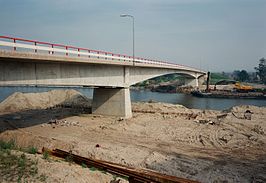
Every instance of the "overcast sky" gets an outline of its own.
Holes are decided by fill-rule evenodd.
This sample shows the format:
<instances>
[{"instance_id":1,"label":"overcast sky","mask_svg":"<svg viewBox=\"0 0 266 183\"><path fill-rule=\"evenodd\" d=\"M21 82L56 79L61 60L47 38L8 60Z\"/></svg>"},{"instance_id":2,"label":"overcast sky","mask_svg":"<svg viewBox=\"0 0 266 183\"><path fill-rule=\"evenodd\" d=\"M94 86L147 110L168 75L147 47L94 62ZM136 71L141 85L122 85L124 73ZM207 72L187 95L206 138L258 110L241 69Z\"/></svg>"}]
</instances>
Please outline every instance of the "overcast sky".
<instances>
[{"instance_id":1,"label":"overcast sky","mask_svg":"<svg viewBox=\"0 0 266 183\"><path fill-rule=\"evenodd\" d=\"M249 71L254 71L253 67L258 65L258 60L262 57L266 57L266 0L93 0L0 0L0 34L4 35L57 43L132 55L132 23L130 18L121 18L119 15L124 13L134 15L135 19L135 38L136 56L178 63L203 69L213 71L232 71L236 69L245 69Z\"/></svg>"}]
</instances>

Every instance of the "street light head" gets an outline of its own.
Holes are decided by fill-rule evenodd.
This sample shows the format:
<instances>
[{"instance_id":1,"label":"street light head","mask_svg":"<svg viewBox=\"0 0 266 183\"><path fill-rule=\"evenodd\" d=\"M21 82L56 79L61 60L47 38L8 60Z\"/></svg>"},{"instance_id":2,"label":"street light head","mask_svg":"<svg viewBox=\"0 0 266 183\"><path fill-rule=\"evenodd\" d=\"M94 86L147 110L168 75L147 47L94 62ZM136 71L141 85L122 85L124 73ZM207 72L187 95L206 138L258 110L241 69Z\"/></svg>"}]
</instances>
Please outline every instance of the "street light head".
<instances>
[{"instance_id":1,"label":"street light head","mask_svg":"<svg viewBox=\"0 0 266 183\"><path fill-rule=\"evenodd\" d=\"M120 17L127 17L129 15L125 14L121 14Z\"/></svg>"},{"instance_id":2,"label":"street light head","mask_svg":"<svg viewBox=\"0 0 266 183\"><path fill-rule=\"evenodd\" d=\"M131 15L127 14L121 14L120 17L128 17L135 18Z\"/></svg>"}]
</instances>

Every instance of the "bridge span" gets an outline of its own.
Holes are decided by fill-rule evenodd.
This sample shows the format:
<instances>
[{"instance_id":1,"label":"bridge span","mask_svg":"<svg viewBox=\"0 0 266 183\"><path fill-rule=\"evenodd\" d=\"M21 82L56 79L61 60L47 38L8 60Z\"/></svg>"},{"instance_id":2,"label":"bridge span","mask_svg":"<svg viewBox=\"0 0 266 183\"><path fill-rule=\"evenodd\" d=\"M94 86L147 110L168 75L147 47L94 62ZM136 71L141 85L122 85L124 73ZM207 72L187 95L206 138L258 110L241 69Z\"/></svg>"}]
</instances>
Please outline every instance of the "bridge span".
<instances>
[{"instance_id":1,"label":"bridge span","mask_svg":"<svg viewBox=\"0 0 266 183\"><path fill-rule=\"evenodd\" d=\"M167 74L176 73L186 76L186 84L194 86L201 84L206 72L187 66L137 57L130 56L102 51L50 43L4 36L0 36L0 86L23 85L31 85L36 86L40 85L55 86L95 86L93 95L92 112L96 114L111 115L126 117L128 118L132 116L129 86L142 81L159 76Z\"/></svg>"}]
</instances>

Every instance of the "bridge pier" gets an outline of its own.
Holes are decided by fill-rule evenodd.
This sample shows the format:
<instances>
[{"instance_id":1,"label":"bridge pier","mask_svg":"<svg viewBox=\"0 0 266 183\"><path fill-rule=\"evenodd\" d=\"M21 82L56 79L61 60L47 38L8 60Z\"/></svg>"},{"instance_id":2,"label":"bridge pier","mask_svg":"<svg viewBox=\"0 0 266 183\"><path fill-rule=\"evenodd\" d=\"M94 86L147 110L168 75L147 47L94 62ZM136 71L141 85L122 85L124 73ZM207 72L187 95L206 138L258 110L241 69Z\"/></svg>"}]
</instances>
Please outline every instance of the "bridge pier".
<instances>
[{"instance_id":1,"label":"bridge pier","mask_svg":"<svg viewBox=\"0 0 266 183\"><path fill-rule=\"evenodd\" d=\"M129 88L105 88L101 87L99 88L95 88L93 93L92 112L94 114L106 115L117 116L128 118L132 117L130 94Z\"/></svg>"},{"instance_id":2,"label":"bridge pier","mask_svg":"<svg viewBox=\"0 0 266 183\"><path fill-rule=\"evenodd\" d=\"M185 85L194 87L198 87L199 85L199 80L196 78L186 78L185 81Z\"/></svg>"}]
</instances>

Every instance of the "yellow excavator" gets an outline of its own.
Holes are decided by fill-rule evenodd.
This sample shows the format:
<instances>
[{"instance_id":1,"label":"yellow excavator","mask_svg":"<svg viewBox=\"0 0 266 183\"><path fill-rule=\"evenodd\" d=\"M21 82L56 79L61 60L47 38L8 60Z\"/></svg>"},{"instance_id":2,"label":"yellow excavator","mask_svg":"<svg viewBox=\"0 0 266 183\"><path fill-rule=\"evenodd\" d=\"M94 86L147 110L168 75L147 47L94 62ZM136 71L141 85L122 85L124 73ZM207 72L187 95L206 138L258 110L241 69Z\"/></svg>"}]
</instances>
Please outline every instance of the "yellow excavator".
<instances>
[{"instance_id":1,"label":"yellow excavator","mask_svg":"<svg viewBox=\"0 0 266 183\"><path fill-rule=\"evenodd\" d=\"M255 90L254 89L252 86L240 84L240 82L236 82L234 88L235 89L240 92L247 92Z\"/></svg>"}]
</instances>

